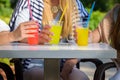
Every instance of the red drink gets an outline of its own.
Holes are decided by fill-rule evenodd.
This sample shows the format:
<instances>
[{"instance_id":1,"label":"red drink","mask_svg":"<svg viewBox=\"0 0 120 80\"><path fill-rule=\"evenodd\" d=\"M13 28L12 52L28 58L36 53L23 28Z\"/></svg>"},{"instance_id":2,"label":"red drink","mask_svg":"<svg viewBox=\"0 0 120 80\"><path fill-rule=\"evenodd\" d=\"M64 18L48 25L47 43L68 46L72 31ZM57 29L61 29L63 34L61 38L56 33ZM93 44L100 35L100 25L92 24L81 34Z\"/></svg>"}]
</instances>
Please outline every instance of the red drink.
<instances>
[{"instance_id":1,"label":"red drink","mask_svg":"<svg viewBox=\"0 0 120 80\"><path fill-rule=\"evenodd\" d=\"M33 32L35 33L28 33L30 34L34 34L34 37L29 37L28 40L28 44L33 45L37 45L38 43L38 32ZM38 28L31 28L33 31L33 29L38 31Z\"/></svg>"}]
</instances>

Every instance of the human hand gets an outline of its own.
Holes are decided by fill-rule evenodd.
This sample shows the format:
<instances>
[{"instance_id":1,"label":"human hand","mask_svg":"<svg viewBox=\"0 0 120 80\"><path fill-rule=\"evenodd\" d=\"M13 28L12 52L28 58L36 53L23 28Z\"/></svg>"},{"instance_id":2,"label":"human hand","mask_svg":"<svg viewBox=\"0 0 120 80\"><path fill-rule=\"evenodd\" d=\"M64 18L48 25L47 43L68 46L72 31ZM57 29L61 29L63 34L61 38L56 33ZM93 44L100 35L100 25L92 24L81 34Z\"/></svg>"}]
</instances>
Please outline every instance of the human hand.
<instances>
[{"instance_id":1,"label":"human hand","mask_svg":"<svg viewBox=\"0 0 120 80\"><path fill-rule=\"evenodd\" d=\"M15 41L19 41L29 37L34 37L34 34L28 34L30 33L34 33L38 31L36 30L32 30L29 28L38 28L37 22L35 21L27 21L29 22L25 22L21 23L15 31L11 32L13 40Z\"/></svg>"},{"instance_id":2,"label":"human hand","mask_svg":"<svg viewBox=\"0 0 120 80\"><path fill-rule=\"evenodd\" d=\"M88 32L88 42L91 43L92 43L92 31L90 29Z\"/></svg>"},{"instance_id":3,"label":"human hand","mask_svg":"<svg viewBox=\"0 0 120 80\"><path fill-rule=\"evenodd\" d=\"M52 34L54 33L50 32L50 28L52 28L48 25L47 25L42 28L44 29L40 31L39 38L39 44L43 44L49 42L51 40L50 35L54 35Z\"/></svg>"}]
</instances>

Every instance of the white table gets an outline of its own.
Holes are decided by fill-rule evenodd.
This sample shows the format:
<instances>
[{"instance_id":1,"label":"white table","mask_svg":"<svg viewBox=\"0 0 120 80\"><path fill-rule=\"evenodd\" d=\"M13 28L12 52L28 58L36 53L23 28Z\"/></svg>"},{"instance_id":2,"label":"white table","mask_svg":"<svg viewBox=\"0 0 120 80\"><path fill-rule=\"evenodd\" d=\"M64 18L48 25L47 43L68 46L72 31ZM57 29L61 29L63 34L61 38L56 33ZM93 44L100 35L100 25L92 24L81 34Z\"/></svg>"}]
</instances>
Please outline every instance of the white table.
<instances>
[{"instance_id":1,"label":"white table","mask_svg":"<svg viewBox=\"0 0 120 80\"><path fill-rule=\"evenodd\" d=\"M20 43L11 43L13 44L9 44L0 46L0 57L3 58L5 57L10 58L44 58L45 60L45 80L60 80L59 77L60 79L59 72L59 65L60 67L59 60L61 58L116 58L117 54L116 55L116 50L111 47L108 45L104 43L99 43L89 44L88 46L84 47L79 46L75 45L68 44L64 45L65 44L57 45L44 45L30 46L26 44Z\"/></svg>"}]
</instances>

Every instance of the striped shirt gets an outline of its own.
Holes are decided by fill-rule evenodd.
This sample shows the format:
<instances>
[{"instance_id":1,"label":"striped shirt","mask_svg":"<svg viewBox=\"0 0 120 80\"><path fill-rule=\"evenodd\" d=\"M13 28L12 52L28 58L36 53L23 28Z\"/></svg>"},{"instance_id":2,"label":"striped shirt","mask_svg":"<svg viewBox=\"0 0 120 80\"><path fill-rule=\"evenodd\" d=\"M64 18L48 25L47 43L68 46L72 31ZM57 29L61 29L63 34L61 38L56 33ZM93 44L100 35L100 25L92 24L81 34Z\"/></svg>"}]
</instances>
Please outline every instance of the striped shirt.
<instances>
[{"instance_id":1,"label":"striped shirt","mask_svg":"<svg viewBox=\"0 0 120 80\"><path fill-rule=\"evenodd\" d=\"M40 23L38 24L42 24L42 14L44 6L43 4L43 0L30 0L30 2L31 10L33 14L32 15L34 20L36 20ZM27 8L28 8L28 0L18 0L18 2L13 14L9 24L11 30L12 32L15 28L15 22L18 15L21 11Z\"/></svg>"},{"instance_id":2,"label":"striped shirt","mask_svg":"<svg viewBox=\"0 0 120 80\"><path fill-rule=\"evenodd\" d=\"M28 14L27 13L27 9L28 11L29 9L27 0L19 0L17 4L16 8L12 16L10 23L9 24L12 32L15 28L16 29L17 26L15 26L16 20L16 19L19 15L20 13L24 15L23 16L22 20L23 19L25 18L23 17L26 17L27 16L23 14ZM31 8L30 6L32 13L33 19L38 21L41 26L42 23L42 17L43 7L44 9L43 1L41 0L30 0L30 4ZM42 59L42 62L41 59L24 59L23 58L22 63L24 66L24 68L25 70L34 66L44 66L42 64L44 63ZM75 0L77 1L77 5L80 15L80 17L84 17L88 16L88 15L81 2L78 1L80 0ZM29 18L28 20L30 20L30 15ZM21 7L18 7L19 6ZM24 21L26 20L23 20Z\"/></svg>"},{"instance_id":3,"label":"striped shirt","mask_svg":"<svg viewBox=\"0 0 120 80\"><path fill-rule=\"evenodd\" d=\"M83 18L88 16L88 14L82 3L81 4L80 0L76 0L76 1L78 5L78 10L81 18L82 16Z\"/></svg>"}]
</instances>

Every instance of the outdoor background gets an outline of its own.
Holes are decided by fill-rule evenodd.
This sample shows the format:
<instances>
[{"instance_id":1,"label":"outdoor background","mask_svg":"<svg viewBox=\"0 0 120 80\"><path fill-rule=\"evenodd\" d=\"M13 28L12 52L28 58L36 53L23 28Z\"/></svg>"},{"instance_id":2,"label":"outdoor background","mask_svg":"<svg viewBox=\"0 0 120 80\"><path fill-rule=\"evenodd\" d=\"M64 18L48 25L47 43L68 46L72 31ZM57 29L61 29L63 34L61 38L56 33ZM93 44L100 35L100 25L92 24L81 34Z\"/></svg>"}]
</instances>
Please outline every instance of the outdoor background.
<instances>
[{"instance_id":1,"label":"outdoor background","mask_svg":"<svg viewBox=\"0 0 120 80\"><path fill-rule=\"evenodd\" d=\"M96 3L93 14L92 14L90 22L90 27L92 30L96 27L97 27L98 24L108 10L110 10L116 3L120 2L120 0L96 0L96 1ZM0 18L6 22L7 23L9 23L10 18L14 8L16 6L16 2L19 0L0 0ZM81 1L86 9L87 9L87 10L89 14L89 11L94 0L81 0Z\"/></svg>"},{"instance_id":2,"label":"outdoor background","mask_svg":"<svg viewBox=\"0 0 120 80\"><path fill-rule=\"evenodd\" d=\"M111 9L112 9L115 4L120 3L120 0L97 0L96 1L96 2L94 10L90 19L90 21L89 25L91 30L94 30L102 19L107 12ZM9 24L10 18L14 9L16 5L16 2L19 0L0 0L0 19L2 19L4 21L8 24ZM89 13L91 6L93 2L94 1L96 0L94 0L81 0L81 1L88 12ZM88 75L91 75L91 71L92 73L94 69L92 68L88 69L90 68L86 68L86 65L85 66L84 68L86 69L84 70L83 68L84 71L88 73ZM1 63L2 62L6 62L4 63L10 64L9 61L9 59L5 58L0 58Z\"/></svg>"},{"instance_id":3,"label":"outdoor background","mask_svg":"<svg viewBox=\"0 0 120 80\"><path fill-rule=\"evenodd\" d=\"M94 10L91 16L89 25L91 30L94 30L102 19L106 13L107 12L111 9L113 8L113 7L116 3L120 3L120 0L96 0L96 3L95 6ZM0 0L0 19L1 19L7 23L8 24L9 24L10 18L14 9L16 5L16 2L19 0ZM91 6L94 0L81 0L81 1L88 12L89 13ZM1 61L5 62L9 64L9 63L8 59L1 59Z\"/></svg>"}]
</instances>

